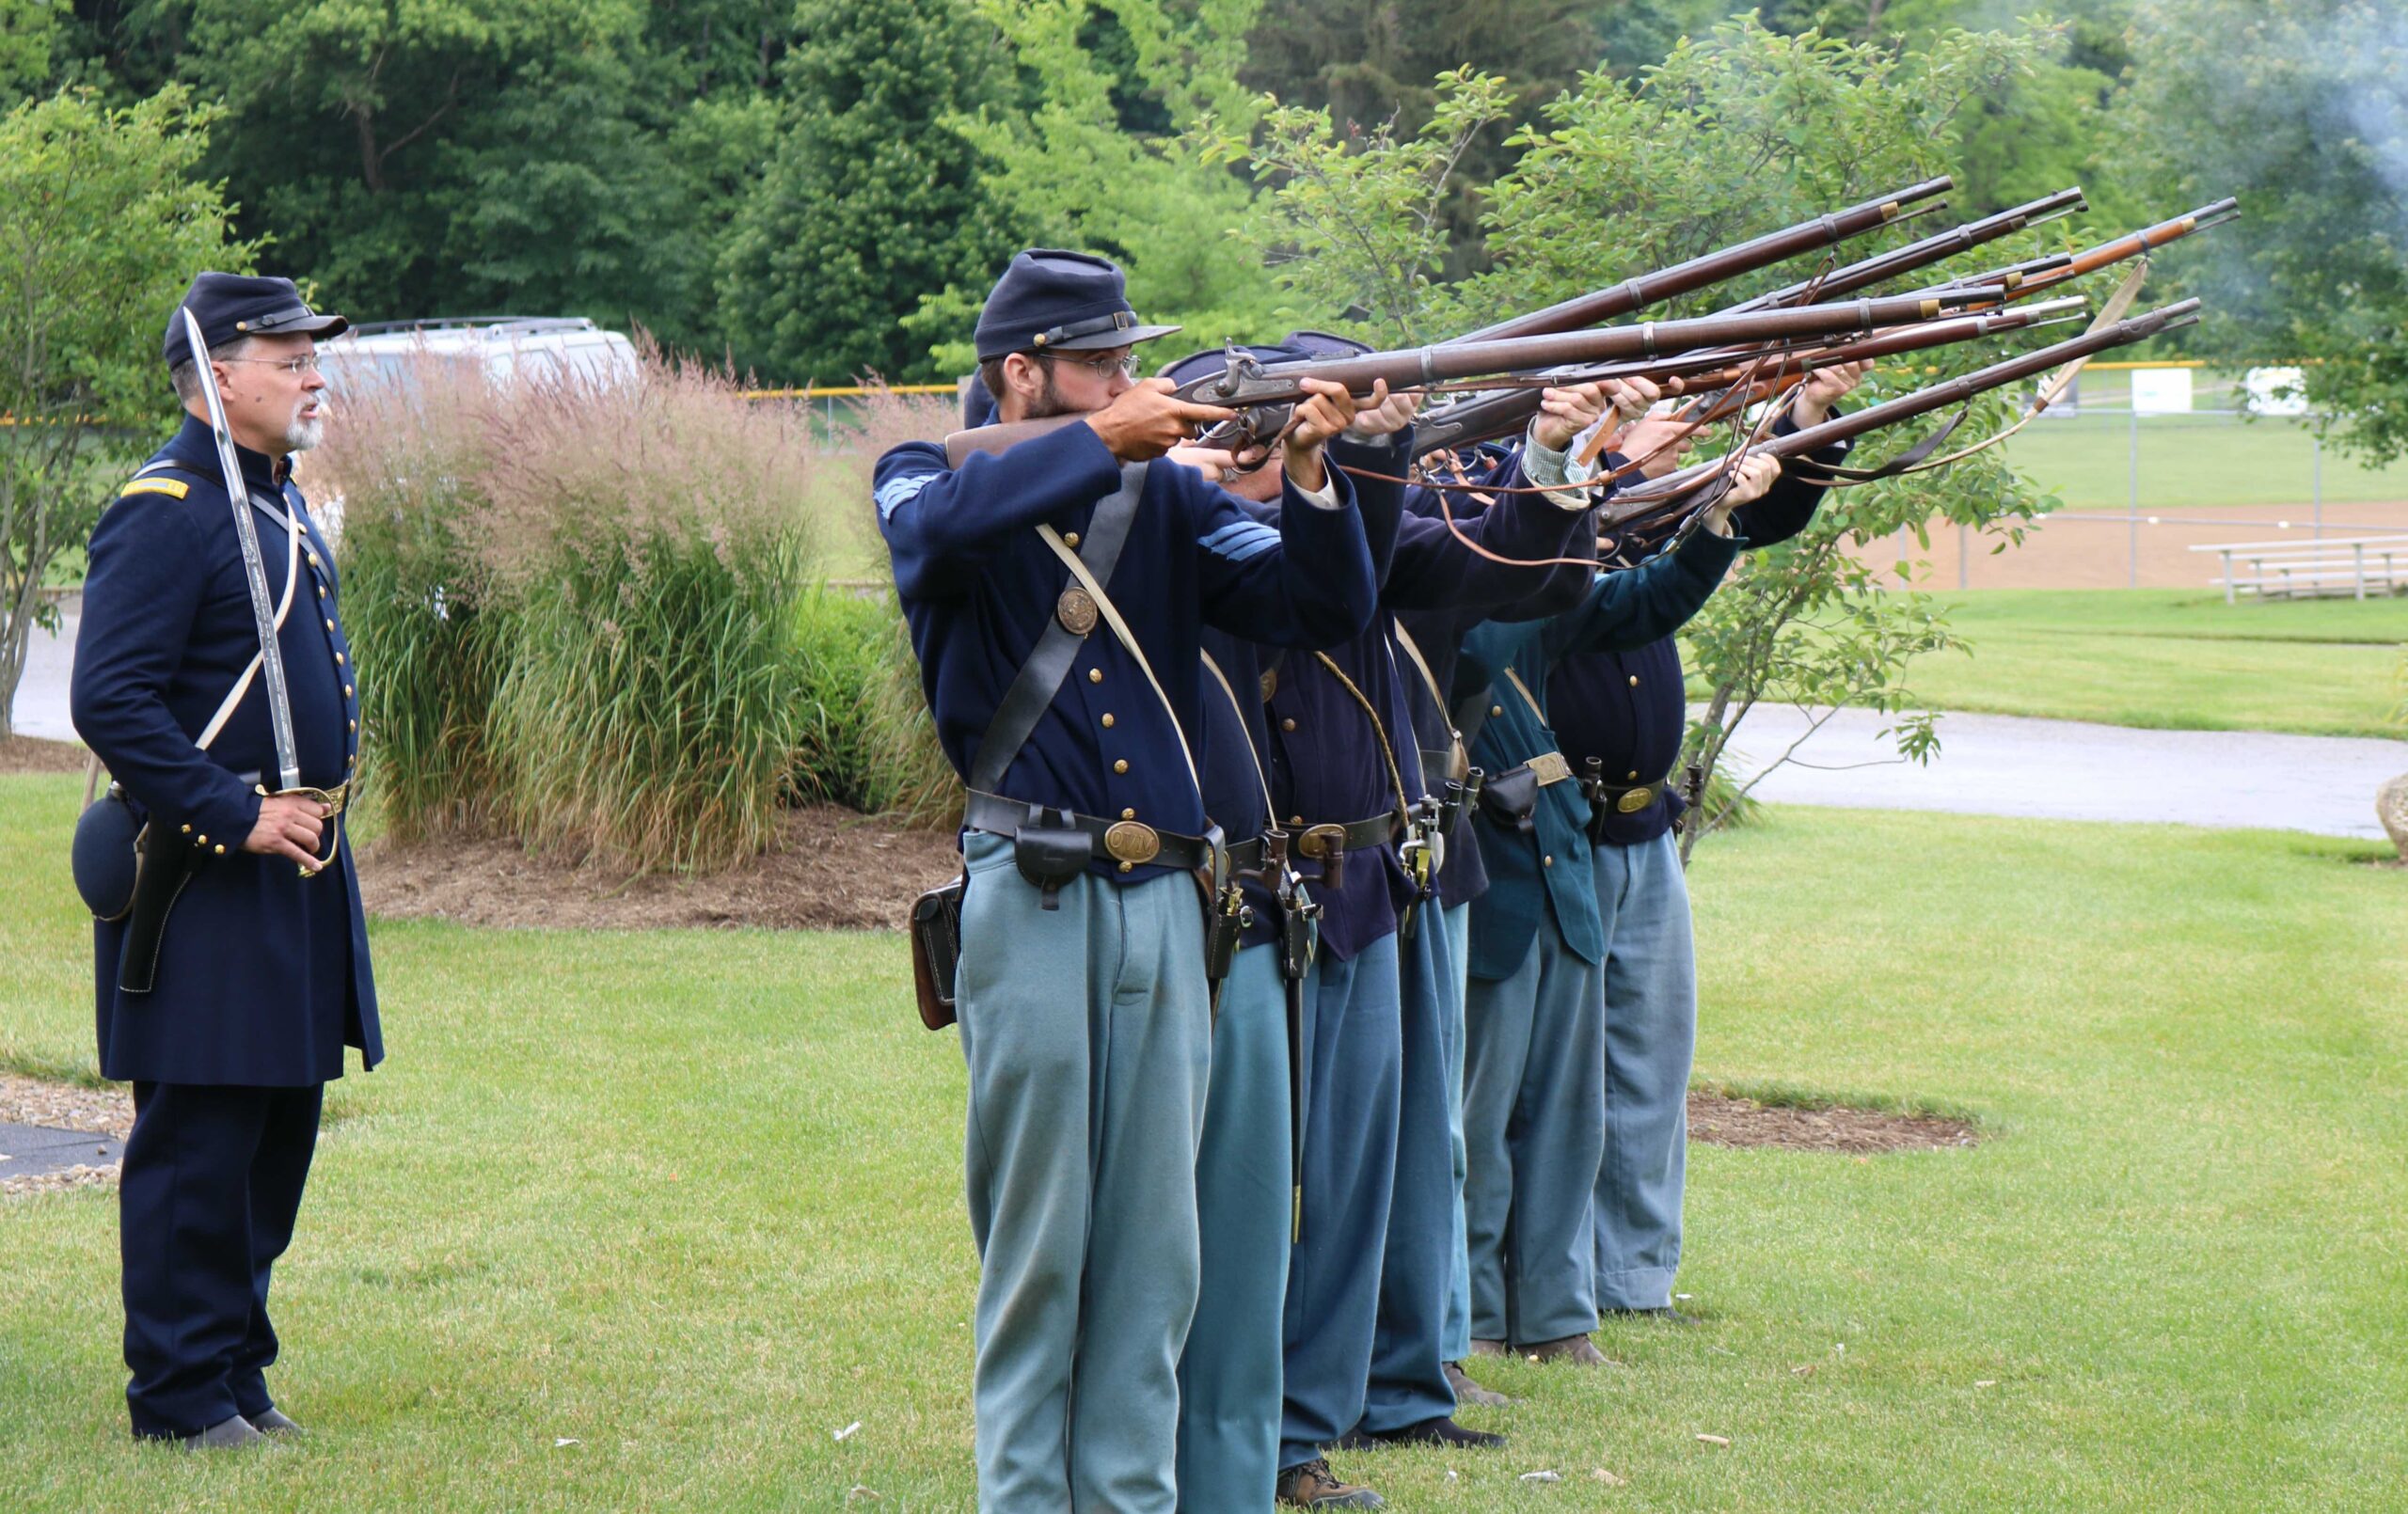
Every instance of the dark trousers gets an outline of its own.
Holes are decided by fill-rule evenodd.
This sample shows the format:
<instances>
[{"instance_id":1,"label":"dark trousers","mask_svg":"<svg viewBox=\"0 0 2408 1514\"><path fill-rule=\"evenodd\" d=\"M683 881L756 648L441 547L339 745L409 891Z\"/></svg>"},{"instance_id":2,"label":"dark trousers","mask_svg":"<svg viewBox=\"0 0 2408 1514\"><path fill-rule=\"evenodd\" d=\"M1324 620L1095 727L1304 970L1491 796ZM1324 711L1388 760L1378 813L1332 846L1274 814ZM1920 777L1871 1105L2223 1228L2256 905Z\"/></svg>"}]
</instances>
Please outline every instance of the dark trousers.
<instances>
[{"instance_id":1,"label":"dark trousers","mask_svg":"<svg viewBox=\"0 0 2408 1514\"><path fill-rule=\"evenodd\" d=\"M125 1149L120 1184L122 1288L126 1316L124 1352L132 1376L127 1392L134 1430L139 1437L186 1434L272 1407L263 1374L278 1352L266 1307L272 1265L290 1244L322 1114L323 1084L273 1088L135 1081L136 1119Z\"/></svg>"}]
</instances>

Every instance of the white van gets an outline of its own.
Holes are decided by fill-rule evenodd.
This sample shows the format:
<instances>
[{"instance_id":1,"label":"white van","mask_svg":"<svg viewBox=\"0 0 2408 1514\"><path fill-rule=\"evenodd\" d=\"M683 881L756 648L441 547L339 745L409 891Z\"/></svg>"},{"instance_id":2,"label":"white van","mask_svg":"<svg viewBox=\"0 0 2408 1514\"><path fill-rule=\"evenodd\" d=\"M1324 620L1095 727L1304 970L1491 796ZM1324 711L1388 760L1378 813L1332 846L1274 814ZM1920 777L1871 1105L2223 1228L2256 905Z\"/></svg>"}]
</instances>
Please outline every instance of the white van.
<instances>
[{"instance_id":1,"label":"white van","mask_svg":"<svg viewBox=\"0 0 2408 1514\"><path fill-rule=\"evenodd\" d=\"M626 336L599 328L588 319L496 316L372 323L355 326L318 348L323 372L339 397L347 385L401 381L420 355L479 365L493 379L569 378L587 383L611 384L635 380L641 370L636 350Z\"/></svg>"}]
</instances>

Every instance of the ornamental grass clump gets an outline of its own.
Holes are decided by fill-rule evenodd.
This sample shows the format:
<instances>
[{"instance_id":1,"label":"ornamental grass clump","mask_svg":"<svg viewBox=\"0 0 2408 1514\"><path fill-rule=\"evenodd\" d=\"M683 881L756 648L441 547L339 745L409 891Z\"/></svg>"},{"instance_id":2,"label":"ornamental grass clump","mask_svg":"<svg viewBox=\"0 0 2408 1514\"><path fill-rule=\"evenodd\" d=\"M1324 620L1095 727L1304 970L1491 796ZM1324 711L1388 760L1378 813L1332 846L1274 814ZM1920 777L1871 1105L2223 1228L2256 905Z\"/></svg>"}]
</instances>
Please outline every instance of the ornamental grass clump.
<instances>
[{"instance_id":1,"label":"ornamental grass clump","mask_svg":"<svg viewBox=\"0 0 2408 1514\"><path fill-rule=\"evenodd\" d=\"M490 708L491 739L506 754L497 796L504 824L529 844L635 869L716 867L768 848L806 717L796 606L813 576L812 533L798 502L810 497L816 454L804 424L785 407L747 404L727 375L650 355L640 383L516 385L493 407L486 509L472 531L496 593L513 607L515 643Z\"/></svg>"},{"instance_id":2,"label":"ornamental grass clump","mask_svg":"<svg viewBox=\"0 0 2408 1514\"><path fill-rule=\"evenodd\" d=\"M387 832L404 840L482 830L493 818L498 760L488 739L487 712L515 639L511 608L496 600L468 527L485 508L482 485L491 456L490 414L495 401L479 368L426 355L334 391L326 445L302 461L301 481L337 535L343 621L360 673L357 697L363 726L361 788Z\"/></svg>"}]
</instances>

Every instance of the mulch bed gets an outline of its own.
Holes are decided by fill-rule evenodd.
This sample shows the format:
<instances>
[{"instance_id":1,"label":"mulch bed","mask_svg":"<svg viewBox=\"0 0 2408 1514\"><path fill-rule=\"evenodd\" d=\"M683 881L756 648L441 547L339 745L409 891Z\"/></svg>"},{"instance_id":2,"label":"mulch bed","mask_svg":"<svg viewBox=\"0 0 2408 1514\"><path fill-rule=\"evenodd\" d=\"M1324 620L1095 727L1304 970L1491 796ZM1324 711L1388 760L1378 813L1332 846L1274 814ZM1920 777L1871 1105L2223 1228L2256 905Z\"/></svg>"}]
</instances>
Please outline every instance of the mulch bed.
<instances>
[{"instance_id":1,"label":"mulch bed","mask_svg":"<svg viewBox=\"0 0 2408 1514\"><path fill-rule=\"evenodd\" d=\"M356 860L366 909L381 918L436 918L485 926L633 929L695 926L901 930L913 897L956 876L959 863L951 834L905 829L832 806L790 812L776 850L748 864L705 875L650 875L638 876L530 853L508 840L378 841L361 848Z\"/></svg>"},{"instance_id":2,"label":"mulch bed","mask_svg":"<svg viewBox=\"0 0 2408 1514\"><path fill-rule=\"evenodd\" d=\"M0 776L32 774L83 773L88 758L86 749L79 745L20 735L0 739Z\"/></svg>"},{"instance_id":3,"label":"mulch bed","mask_svg":"<svg viewBox=\"0 0 2408 1514\"><path fill-rule=\"evenodd\" d=\"M1687 1096L1689 1139L1695 1143L1735 1147L1760 1147L1866 1156L1898 1151L1964 1147L1978 1143L1976 1128L1965 1121L1929 1115L1890 1113L1840 1107L1812 1108L1767 1104L1694 1089Z\"/></svg>"}]
</instances>

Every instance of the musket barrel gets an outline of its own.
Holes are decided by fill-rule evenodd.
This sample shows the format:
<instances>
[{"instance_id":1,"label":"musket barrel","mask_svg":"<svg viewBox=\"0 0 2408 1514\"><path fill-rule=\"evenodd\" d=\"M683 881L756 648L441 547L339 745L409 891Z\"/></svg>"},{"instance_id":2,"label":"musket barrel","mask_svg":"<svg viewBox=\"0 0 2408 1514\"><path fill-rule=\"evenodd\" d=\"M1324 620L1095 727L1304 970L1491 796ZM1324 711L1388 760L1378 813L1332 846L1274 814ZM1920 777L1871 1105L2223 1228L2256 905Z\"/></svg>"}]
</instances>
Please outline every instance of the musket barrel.
<instances>
[{"instance_id":1,"label":"musket barrel","mask_svg":"<svg viewBox=\"0 0 2408 1514\"><path fill-rule=\"evenodd\" d=\"M1789 304L1812 294L1819 298L1845 294L1908 273L2044 221L2084 208L2087 200L2081 187L2072 186L1830 272L1820 279L1802 281L1742 303L1719 313L1738 313Z\"/></svg>"},{"instance_id":2,"label":"musket barrel","mask_svg":"<svg viewBox=\"0 0 2408 1514\"><path fill-rule=\"evenodd\" d=\"M2194 321L2201 302L2194 298L2180 301L1853 413L1758 444L1750 450L1786 460L1942 407L1992 388L2039 375L2068 361L2138 341ZM1620 494L1601 514L1600 529L1617 529L1642 515L1659 513L1662 504L1695 485L1698 476L1714 465L1703 465Z\"/></svg>"},{"instance_id":3,"label":"musket barrel","mask_svg":"<svg viewBox=\"0 0 2408 1514\"><path fill-rule=\"evenodd\" d=\"M1568 332L1630 313L1642 308L1757 270L1806 251L1872 230L1896 218L1902 207L1953 188L1954 180L1943 175L1881 197L1650 273L1453 339L1453 342L1466 343Z\"/></svg>"},{"instance_id":4,"label":"musket barrel","mask_svg":"<svg viewBox=\"0 0 2408 1514\"><path fill-rule=\"evenodd\" d=\"M1384 381L1392 391L1493 374L1627 358L1668 356L1703 348L1860 332L1937 319L1946 308L1997 302L2004 291L1990 287L1770 310L1735 317L1714 316L1480 342L1464 342L1345 358L1255 366L1235 363L1223 374L1199 377L1179 389L1181 399L1234 407L1282 402L1301 397L1306 377L1338 383L1361 395Z\"/></svg>"}]
</instances>

